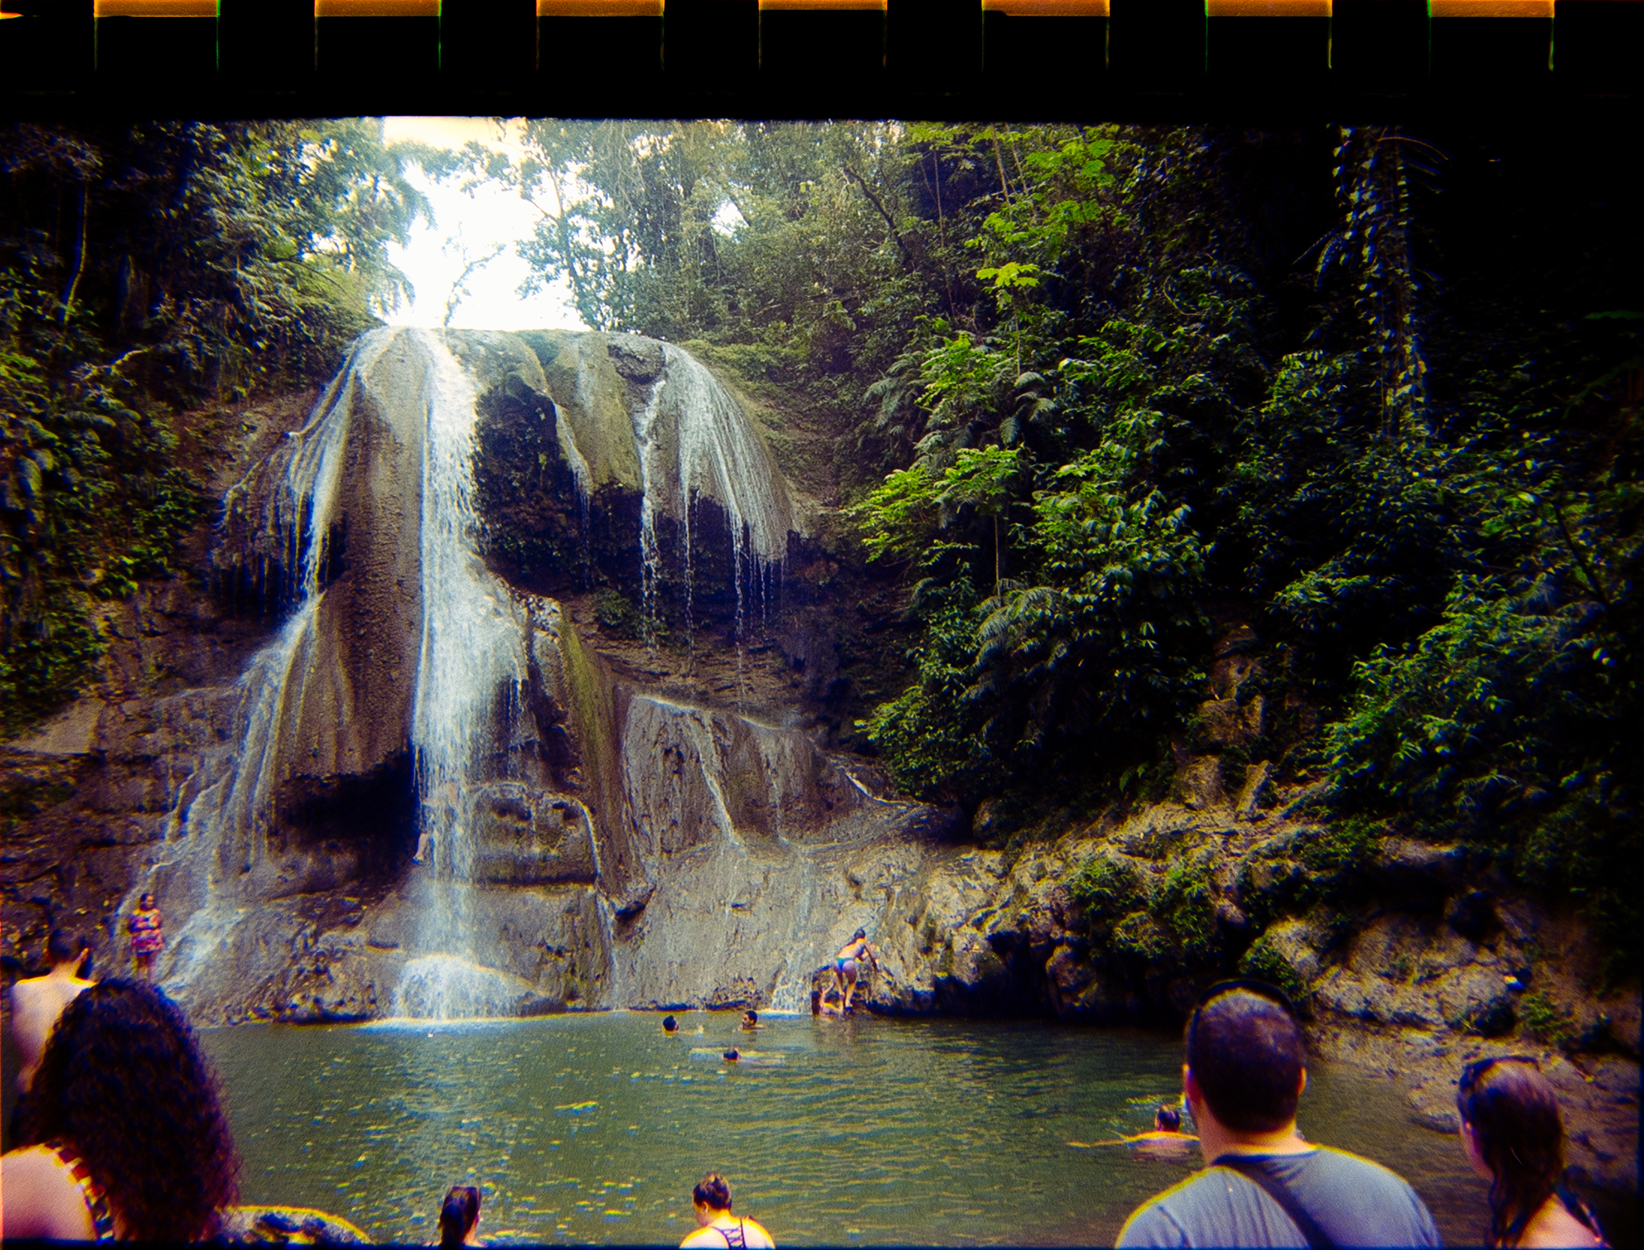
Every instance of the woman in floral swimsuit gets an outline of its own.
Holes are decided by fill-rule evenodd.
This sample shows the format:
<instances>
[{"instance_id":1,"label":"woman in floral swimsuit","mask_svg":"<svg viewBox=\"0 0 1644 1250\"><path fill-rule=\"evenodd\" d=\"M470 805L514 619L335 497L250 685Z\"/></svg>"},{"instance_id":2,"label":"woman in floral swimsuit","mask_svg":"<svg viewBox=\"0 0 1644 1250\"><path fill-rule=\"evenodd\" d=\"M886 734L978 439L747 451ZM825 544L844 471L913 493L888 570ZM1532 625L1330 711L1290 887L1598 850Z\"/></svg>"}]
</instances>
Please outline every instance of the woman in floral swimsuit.
<instances>
[{"instance_id":1,"label":"woman in floral swimsuit","mask_svg":"<svg viewBox=\"0 0 1644 1250\"><path fill-rule=\"evenodd\" d=\"M164 944L163 919L152 893L144 893L128 921L128 930L131 936L135 970L144 980L152 981L154 964Z\"/></svg>"}]
</instances>

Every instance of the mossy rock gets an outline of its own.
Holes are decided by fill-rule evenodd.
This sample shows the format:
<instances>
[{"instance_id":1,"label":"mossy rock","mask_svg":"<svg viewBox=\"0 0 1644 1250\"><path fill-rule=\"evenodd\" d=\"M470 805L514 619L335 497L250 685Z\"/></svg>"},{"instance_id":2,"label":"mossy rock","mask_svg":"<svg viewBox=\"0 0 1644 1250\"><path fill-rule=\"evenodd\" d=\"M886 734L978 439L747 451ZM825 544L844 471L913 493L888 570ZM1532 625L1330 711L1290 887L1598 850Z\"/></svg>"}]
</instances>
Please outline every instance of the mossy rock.
<instances>
[{"instance_id":1,"label":"mossy rock","mask_svg":"<svg viewBox=\"0 0 1644 1250\"><path fill-rule=\"evenodd\" d=\"M1283 990L1299 1005L1307 995L1308 982L1302 971L1280 946L1271 939L1270 934L1263 934L1245 953L1239 963L1239 970L1242 975L1263 979Z\"/></svg>"},{"instance_id":2,"label":"mossy rock","mask_svg":"<svg viewBox=\"0 0 1644 1250\"><path fill-rule=\"evenodd\" d=\"M1109 944L1115 954L1140 961L1151 966L1168 966L1175 962L1176 946L1171 936L1155 917L1145 910L1137 910L1128 915L1114 927Z\"/></svg>"},{"instance_id":3,"label":"mossy rock","mask_svg":"<svg viewBox=\"0 0 1644 1250\"><path fill-rule=\"evenodd\" d=\"M1219 965L1223 954L1221 937L1217 921L1212 875L1216 861L1215 853L1202 850L1174 861L1153 893L1150 910L1171 932L1187 962L1207 967Z\"/></svg>"},{"instance_id":4,"label":"mossy rock","mask_svg":"<svg viewBox=\"0 0 1644 1250\"><path fill-rule=\"evenodd\" d=\"M1146 897L1145 882L1134 865L1115 855L1098 854L1085 862L1066 882L1074 901L1094 919L1109 920L1125 916L1142 905Z\"/></svg>"},{"instance_id":5,"label":"mossy rock","mask_svg":"<svg viewBox=\"0 0 1644 1250\"><path fill-rule=\"evenodd\" d=\"M1237 886L1243 909L1255 924L1264 925L1286 912L1300 910L1317 896L1319 891L1315 876L1304 864L1294 859L1280 858L1269 859L1251 858L1242 863L1238 873Z\"/></svg>"}]
</instances>

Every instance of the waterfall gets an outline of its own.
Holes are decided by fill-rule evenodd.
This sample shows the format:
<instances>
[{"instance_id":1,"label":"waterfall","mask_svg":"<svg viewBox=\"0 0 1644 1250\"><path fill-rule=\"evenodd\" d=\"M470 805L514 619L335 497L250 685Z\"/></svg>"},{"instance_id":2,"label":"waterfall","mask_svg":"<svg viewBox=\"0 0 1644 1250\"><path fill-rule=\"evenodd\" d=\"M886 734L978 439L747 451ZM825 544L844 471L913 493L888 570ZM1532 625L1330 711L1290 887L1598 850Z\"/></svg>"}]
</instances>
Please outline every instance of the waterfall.
<instances>
[{"instance_id":1,"label":"waterfall","mask_svg":"<svg viewBox=\"0 0 1644 1250\"><path fill-rule=\"evenodd\" d=\"M663 343L664 370L634 424L642 491L641 555L647 592L653 595L658 559L655 547L654 519L672 486L682 537L686 621L690 628L693 589L692 546L693 497L711 499L725 510L731 539L737 639L743 638L749 601L756 595L763 606L770 571L785 567L789 531L796 529L792 508L767 451L740 408L705 366L683 349ZM674 433L672 462L668 458L666 440L655 436L658 420L671 420Z\"/></svg>"},{"instance_id":2,"label":"waterfall","mask_svg":"<svg viewBox=\"0 0 1644 1250\"><path fill-rule=\"evenodd\" d=\"M167 988L192 1004L226 1004L248 984L258 1011L320 1010L315 977L377 1010L429 1020L525 1014L570 1002L646 1001L663 993L653 972L632 957L645 930L655 946L689 943L702 898L710 928L729 935L753 915L736 896L750 880L798 882L805 900L749 927L789 953L776 970L778 1005L799 1010L809 992L813 877L801 836L834 807L790 813L804 786L776 783L749 808L708 709L673 707L648 692L594 715L604 680L552 603L515 590L484 565L477 475L482 395L512 378L543 387L537 359L522 342L450 332L383 328L363 335L305 423L227 492L220 555L252 571L288 614L229 691L216 690L215 720L189 710L204 760L180 785L159 859L119 911L153 888L176 925L160 971ZM556 411L554 432L573 474L585 532L594 483L609 483L615 447L630 491L635 481L625 442L631 426L641 500L639 546L646 625L653 641L662 611L666 519L678 540L687 630L704 500L725 512L733 586L713 590L728 617L733 589L739 674L743 641L784 570L795 508L758 431L707 369L679 347L646 347L653 374L616 394L604 390L598 437L577 448L574 404ZM692 857L690 893L650 912L643 931L632 922L662 881L656 848L634 842L636 779L656 762L604 735L631 734L637 721L673 736L701 774L701 804L660 782L652 799L680 817L706 823L707 854ZM531 833L518 834L498 796L534 787L535 796L576 803L586 818L587 869L567 851L565 876L542 876L542 894L494 869L518 835L552 847L558 826L531 818ZM376 872L408 832L398 813L414 787L419 859L370 908L372 929L314 918L308 899L332 894L358 871ZM546 757L542 697L576 714L553 726L585 754L576 780ZM328 805L352 787L385 801L357 825ZM764 772L783 772L795 750L803 778L814 773L800 745L765 745ZM685 952L677 963L703 973L696 998L710 999L725 968ZM739 740L783 731L729 719ZM547 935L558 969L526 956ZM671 732L651 703L688 721ZM745 967L765 985L762 951Z\"/></svg>"},{"instance_id":3,"label":"waterfall","mask_svg":"<svg viewBox=\"0 0 1644 1250\"><path fill-rule=\"evenodd\" d=\"M655 528L656 508L656 492L652 483L653 448L654 427L664 380L660 377L652 384L644 406L633 415L633 429L638 457L641 491L640 517L641 603L641 619L647 645L654 648L656 635L660 622L659 590L661 563ZM689 591L689 579L687 575L687 595Z\"/></svg>"},{"instance_id":4,"label":"waterfall","mask_svg":"<svg viewBox=\"0 0 1644 1250\"><path fill-rule=\"evenodd\" d=\"M473 468L476 394L471 380L447 348L429 331L413 331L429 355L430 381L423 452L421 511L421 643L412 712L412 740L424 821L435 836L435 863L446 875L469 876L472 850L461 836L462 793L477 780L484 756L495 747L493 724L497 691L505 687L514 706L523 676L519 654L520 630L502 583L484 567L477 550Z\"/></svg>"},{"instance_id":5,"label":"waterfall","mask_svg":"<svg viewBox=\"0 0 1644 1250\"><path fill-rule=\"evenodd\" d=\"M421 641L412 712L412 741L419 798L425 898L420 947L440 954L408 964L395 991L396 1013L449 1019L474 1014L478 1005L497 1002L494 972L477 967L473 922L467 913L474 849L466 827L472 787L494 774L500 698L504 718L518 713L524 673L520 651L521 628L503 584L484 567L478 552L473 468L477 396L472 380L440 338L430 331L411 331L428 356L429 378L422 470L420 547Z\"/></svg>"},{"instance_id":6,"label":"waterfall","mask_svg":"<svg viewBox=\"0 0 1644 1250\"><path fill-rule=\"evenodd\" d=\"M264 502L264 536L285 553L286 596L295 601L295 609L275 640L257 652L236 684L233 729L226 749L206 761L176 803L161 860L150 868L120 907L116 923L122 923L137 899L162 877L178 878L195 900L194 912L171 944L166 979L175 989L188 987L232 929L243 905L232 883L258 868L265 845L282 725L294 684L290 676L312 640L342 471L349 418L365 373L392 340L394 331L384 328L362 335L303 427L288 436L294 445L285 462L285 471ZM226 506L248 487L244 478L226 495Z\"/></svg>"}]
</instances>

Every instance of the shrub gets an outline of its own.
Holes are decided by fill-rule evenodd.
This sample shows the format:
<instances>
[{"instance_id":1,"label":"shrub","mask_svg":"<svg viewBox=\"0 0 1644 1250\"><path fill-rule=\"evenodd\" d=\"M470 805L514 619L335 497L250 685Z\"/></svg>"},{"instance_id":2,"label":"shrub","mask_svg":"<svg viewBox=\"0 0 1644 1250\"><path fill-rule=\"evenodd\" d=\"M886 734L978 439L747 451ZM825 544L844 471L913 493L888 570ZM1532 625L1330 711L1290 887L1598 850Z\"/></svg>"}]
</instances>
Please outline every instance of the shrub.
<instances>
[{"instance_id":1,"label":"shrub","mask_svg":"<svg viewBox=\"0 0 1644 1250\"><path fill-rule=\"evenodd\" d=\"M1134 866L1106 855L1097 855L1086 861L1069 881L1069 888L1075 901L1095 918L1111 920L1124 916L1138 908L1145 900L1144 886L1140 875Z\"/></svg>"},{"instance_id":2,"label":"shrub","mask_svg":"<svg viewBox=\"0 0 1644 1250\"><path fill-rule=\"evenodd\" d=\"M1566 1009L1560 1009L1544 991L1534 990L1524 995L1520 1002L1520 1017L1524 1029L1527 1033L1549 1045L1563 1048L1575 1038L1576 1030L1572 1014Z\"/></svg>"}]
</instances>

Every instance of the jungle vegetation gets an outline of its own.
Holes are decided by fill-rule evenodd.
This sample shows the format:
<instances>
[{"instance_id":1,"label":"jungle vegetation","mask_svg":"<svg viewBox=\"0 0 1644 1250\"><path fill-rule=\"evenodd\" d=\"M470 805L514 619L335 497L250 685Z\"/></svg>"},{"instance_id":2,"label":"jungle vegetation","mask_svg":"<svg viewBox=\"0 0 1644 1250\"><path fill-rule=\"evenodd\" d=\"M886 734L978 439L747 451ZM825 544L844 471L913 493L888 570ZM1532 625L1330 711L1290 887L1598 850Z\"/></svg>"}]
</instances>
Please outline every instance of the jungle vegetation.
<instances>
[{"instance_id":1,"label":"jungle vegetation","mask_svg":"<svg viewBox=\"0 0 1644 1250\"><path fill-rule=\"evenodd\" d=\"M1598 136L1416 133L1385 125L1279 132L1220 127L529 122L524 162L470 150L446 174L507 179L542 212L534 237L520 245L540 282L565 281L588 326L705 342L824 414L839 435L839 480L866 557L901 570L918 631L902 693L876 707L862 729L900 785L919 796L964 802L1013 793L1029 806L1157 790L1193 729L1218 634L1236 620L1258 632L1280 775L1325 778L1344 864L1390 832L1469 844L1523 880L1576 896L1618 949L1635 950L1640 924L1639 764L1624 743L1639 718L1640 404L1644 397L1640 246L1624 181Z\"/></svg>"},{"instance_id":2,"label":"jungle vegetation","mask_svg":"<svg viewBox=\"0 0 1644 1250\"><path fill-rule=\"evenodd\" d=\"M179 539L211 509L201 489L222 437L209 410L282 382L329 378L349 342L402 293L404 279L385 259L388 240L402 241L427 204L403 177L404 155L385 148L377 120L335 122L10 124L0 127L0 731L8 735L59 707L86 681L103 647L98 606L134 594L139 580L173 572Z\"/></svg>"},{"instance_id":3,"label":"jungle vegetation","mask_svg":"<svg viewBox=\"0 0 1644 1250\"><path fill-rule=\"evenodd\" d=\"M903 788L930 799L1075 804L1157 792L1191 739L1217 642L1235 622L1260 637L1272 761L1283 777L1323 779L1344 864L1390 832L1468 844L1526 882L1575 895L1622 955L1637 955L1640 767L1624 741L1639 718L1640 406L1644 401L1644 270L1626 171L1603 134L1372 125L1262 131L1232 126L543 122L524 125L525 160L482 148L418 157L443 178L506 181L539 209L538 229L519 245L539 284L564 283L587 326L703 343L828 426L859 557L904 579L915 634L901 690L866 716L861 733ZM371 124L12 128L0 148L0 342L3 346L4 704L12 728L62 702L97 646L86 603L165 567L168 545L200 509L176 416L198 400L327 360L396 287L381 250L421 209ZM111 498L141 499L135 525L109 516Z\"/></svg>"}]
</instances>

